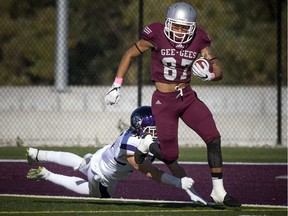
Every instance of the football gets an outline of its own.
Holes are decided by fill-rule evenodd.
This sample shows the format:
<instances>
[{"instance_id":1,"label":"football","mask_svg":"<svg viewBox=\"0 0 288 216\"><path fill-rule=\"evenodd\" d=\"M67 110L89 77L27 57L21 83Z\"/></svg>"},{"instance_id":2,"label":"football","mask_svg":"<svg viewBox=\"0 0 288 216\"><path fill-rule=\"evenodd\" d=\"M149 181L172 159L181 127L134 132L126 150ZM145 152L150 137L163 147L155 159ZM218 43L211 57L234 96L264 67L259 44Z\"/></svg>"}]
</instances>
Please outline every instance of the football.
<instances>
[{"instance_id":1,"label":"football","mask_svg":"<svg viewBox=\"0 0 288 216\"><path fill-rule=\"evenodd\" d=\"M213 72L213 67L211 62L207 59L203 57L196 59L193 64L197 64L199 65L204 69L205 66L209 66L209 72L213 73L211 72Z\"/></svg>"}]
</instances>

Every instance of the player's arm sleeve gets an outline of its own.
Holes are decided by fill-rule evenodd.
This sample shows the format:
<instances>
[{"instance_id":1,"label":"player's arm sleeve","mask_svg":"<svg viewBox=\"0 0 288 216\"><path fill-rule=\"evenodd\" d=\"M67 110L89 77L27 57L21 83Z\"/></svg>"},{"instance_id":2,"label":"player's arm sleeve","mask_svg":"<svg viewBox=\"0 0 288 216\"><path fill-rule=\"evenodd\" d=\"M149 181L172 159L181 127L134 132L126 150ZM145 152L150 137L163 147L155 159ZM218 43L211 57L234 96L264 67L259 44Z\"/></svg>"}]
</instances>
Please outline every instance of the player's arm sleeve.
<instances>
[{"instance_id":1,"label":"player's arm sleeve","mask_svg":"<svg viewBox=\"0 0 288 216\"><path fill-rule=\"evenodd\" d=\"M141 164L140 165L135 162L134 157L130 156L127 159L127 160L134 168L135 169L141 172L147 176L147 177L159 182L166 184L172 185L176 187L184 189L182 186L182 179L186 180L183 178L181 179L177 177L171 175L161 170L154 166L148 161L146 160ZM191 187L193 182L194 181L190 178L186 178L189 184L187 187Z\"/></svg>"},{"instance_id":2,"label":"player's arm sleeve","mask_svg":"<svg viewBox=\"0 0 288 216\"><path fill-rule=\"evenodd\" d=\"M199 43L199 47L201 51L203 49L210 46L212 41L210 37L205 31L201 30L201 36L198 43Z\"/></svg>"},{"instance_id":3,"label":"player's arm sleeve","mask_svg":"<svg viewBox=\"0 0 288 216\"><path fill-rule=\"evenodd\" d=\"M164 171L161 170L152 165L148 160L144 160L142 164L137 164L133 156L129 156L128 155L127 160L129 163L134 169L139 171L146 175L149 178L151 178L159 182L161 182L161 177L164 172Z\"/></svg>"},{"instance_id":4,"label":"player's arm sleeve","mask_svg":"<svg viewBox=\"0 0 288 216\"><path fill-rule=\"evenodd\" d=\"M118 154L118 157L120 157L124 155L125 156L134 156L134 154L136 150L138 145L139 145L140 139L137 137L131 137L133 136L129 137L129 139L123 139L121 143L119 149L120 147L120 150Z\"/></svg>"},{"instance_id":5,"label":"player's arm sleeve","mask_svg":"<svg viewBox=\"0 0 288 216\"><path fill-rule=\"evenodd\" d=\"M120 146L119 157L123 156L121 155L134 156L134 152L136 151L136 146L127 144L126 143L122 143Z\"/></svg>"},{"instance_id":6,"label":"player's arm sleeve","mask_svg":"<svg viewBox=\"0 0 288 216\"><path fill-rule=\"evenodd\" d=\"M144 28L141 34L142 38L143 39L148 41L154 45L155 47L156 45L157 31L155 30L157 27L157 23L153 23L149 25Z\"/></svg>"}]
</instances>

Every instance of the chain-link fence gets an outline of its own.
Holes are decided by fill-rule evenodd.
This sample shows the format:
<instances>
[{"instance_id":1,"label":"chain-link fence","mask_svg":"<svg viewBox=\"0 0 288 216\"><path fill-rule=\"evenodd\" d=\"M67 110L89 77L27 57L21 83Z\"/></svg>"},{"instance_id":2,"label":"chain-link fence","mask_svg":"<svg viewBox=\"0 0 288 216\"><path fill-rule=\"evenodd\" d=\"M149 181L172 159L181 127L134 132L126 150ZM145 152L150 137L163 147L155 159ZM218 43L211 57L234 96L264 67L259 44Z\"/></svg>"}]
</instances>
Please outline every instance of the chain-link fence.
<instances>
[{"instance_id":1,"label":"chain-link fence","mask_svg":"<svg viewBox=\"0 0 288 216\"><path fill-rule=\"evenodd\" d=\"M120 0L115 2L111 0L43 0L1 1L0 60L0 145L88 145L99 146L113 142L122 129L128 126L130 113L139 105L149 105L154 87L149 78L149 68L150 56L147 52L140 58L134 60L121 88L121 98L119 104L108 107L104 102L104 96L114 80L116 69L124 53L139 37L139 33L145 25L155 22L163 22L168 8L175 1L133 0ZM193 77L191 84L199 96L211 109L222 137L222 145L244 145L257 146L282 144L287 146L287 2L283 0L242 0L238 1L222 0L192 0L187 2L194 6L197 13L197 24L205 29L211 36L213 53L220 59L225 75L224 81L216 82L203 82ZM203 141L180 121L179 134L179 144L184 145L204 145Z\"/></svg>"}]
</instances>

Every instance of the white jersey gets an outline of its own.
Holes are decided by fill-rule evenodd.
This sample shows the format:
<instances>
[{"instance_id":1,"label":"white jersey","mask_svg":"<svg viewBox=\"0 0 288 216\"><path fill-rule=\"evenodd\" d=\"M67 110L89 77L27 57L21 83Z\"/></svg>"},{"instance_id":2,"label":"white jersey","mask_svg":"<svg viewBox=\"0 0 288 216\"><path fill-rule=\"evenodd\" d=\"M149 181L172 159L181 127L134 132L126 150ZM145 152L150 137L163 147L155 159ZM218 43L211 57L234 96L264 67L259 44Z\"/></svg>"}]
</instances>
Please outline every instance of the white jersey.
<instances>
[{"instance_id":1,"label":"white jersey","mask_svg":"<svg viewBox=\"0 0 288 216\"><path fill-rule=\"evenodd\" d=\"M110 187L114 186L118 180L124 179L130 176L134 169L126 160L121 160L120 157L124 155L133 155L140 141L139 137L131 133L131 130L128 129L123 132L112 145L108 145L98 150L92 157L90 163L90 167L89 172L91 170L94 179L100 182L103 186Z\"/></svg>"}]
</instances>

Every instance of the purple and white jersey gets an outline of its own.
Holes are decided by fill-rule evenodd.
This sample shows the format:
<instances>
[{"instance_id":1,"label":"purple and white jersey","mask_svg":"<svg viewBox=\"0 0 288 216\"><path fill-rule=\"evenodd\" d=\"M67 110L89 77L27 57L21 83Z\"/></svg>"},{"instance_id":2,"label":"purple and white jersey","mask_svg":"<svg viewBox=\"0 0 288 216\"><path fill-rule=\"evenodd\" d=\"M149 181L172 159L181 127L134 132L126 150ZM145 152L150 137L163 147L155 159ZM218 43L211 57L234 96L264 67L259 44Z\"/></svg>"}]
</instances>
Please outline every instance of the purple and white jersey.
<instances>
[{"instance_id":1,"label":"purple and white jersey","mask_svg":"<svg viewBox=\"0 0 288 216\"><path fill-rule=\"evenodd\" d=\"M164 31L164 24L160 23L152 23L144 28L142 32L142 38L149 41L153 44L155 48L151 52L151 65L150 72L151 80L155 82L172 83L189 83L191 79L191 67L193 62L197 57L203 48L210 46L211 40L208 34L202 29L198 27L196 28L193 39L189 43L180 45L175 44L166 38Z\"/></svg>"},{"instance_id":2,"label":"purple and white jersey","mask_svg":"<svg viewBox=\"0 0 288 216\"><path fill-rule=\"evenodd\" d=\"M118 180L124 179L130 176L134 169L126 160L121 160L120 157L124 155L133 155L140 141L139 137L131 133L131 130L125 130L117 139L114 144L106 146L96 152L92 157L90 166L92 170L93 175L96 176L97 180L103 185L109 187L113 187Z\"/></svg>"}]
</instances>

